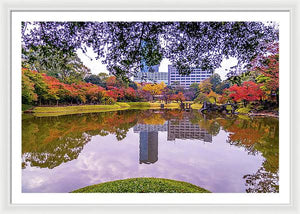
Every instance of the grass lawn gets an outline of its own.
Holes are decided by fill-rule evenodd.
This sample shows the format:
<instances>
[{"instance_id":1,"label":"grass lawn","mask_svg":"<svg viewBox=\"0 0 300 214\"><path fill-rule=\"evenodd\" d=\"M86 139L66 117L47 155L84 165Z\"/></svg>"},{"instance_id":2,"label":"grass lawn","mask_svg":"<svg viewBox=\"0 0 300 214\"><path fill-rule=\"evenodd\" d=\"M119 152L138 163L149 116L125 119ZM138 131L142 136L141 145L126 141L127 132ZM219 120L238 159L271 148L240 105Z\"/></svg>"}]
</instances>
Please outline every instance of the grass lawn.
<instances>
[{"instance_id":1,"label":"grass lawn","mask_svg":"<svg viewBox=\"0 0 300 214\"><path fill-rule=\"evenodd\" d=\"M22 105L22 110L33 109L31 110L34 114L34 116L42 117L45 116L56 116L72 114L91 113L114 111L130 109L160 109L161 107L161 103L159 102L152 102L154 103L146 102L117 102L117 103L110 105L84 105L66 106L62 106L40 107L36 107L32 106ZM167 109L180 109L180 103L175 102L171 102L173 103L164 104L164 108ZM193 104L191 105L192 109L200 109L202 108L202 104Z\"/></svg>"},{"instance_id":2,"label":"grass lawn","mask_svg":"<svg viewBox=\"0 0 300 214\"><path fill-rule=\"evenodd\" d=\"M72 114L91 113L114 111L130 109L159 109L161 103L138 102L137 102L118 102L112 105L86 105L66 106L62 106L40 107L35 107L32 111L34 114L34 116L42 117L45 116L56 116ZM167 103L164 108L171 109L176 109L180 108L180 107L179 103Z\"/></svg>"},{"instance_id":3,"label":"grass lawn","mask_svg":"<svg viewBox=\"0 0 300 214\"><path fill-rule=\"evenodd\" d=\"M209 193L209 191L192 184L185 182L167 179L157 178L131 178L129 179L119 180L108 182L106 182L95 185L88 186L77 190L72 191L72 193Z\"/></svg>"},{"instance_id":4,"label":"grass lawn","mask_svg":"<svg viewBox=\"0 0 300 214\"><path fill-rule=\"evenodd\" d=\"M127 102L125 103L129 105L131 109L137 109L150 108L150 103L148 102Z\"/></svg>"},{"instance_id":5,"label":"grass lawn","mask_svg":"<svg viewBox=\"0 0 300 214\"><path fill-rule=\"evenodd\" d=\"M33 110L34 115L42 117L43 116L55 116L72 114L89 113L103 112L110 111L115 111L120 110L127 109L131 106L125 105L123 103L120 105L116 104L110 105L87 105L71 106L51 107L35 107Z\"/></svg>"}]
</instances>

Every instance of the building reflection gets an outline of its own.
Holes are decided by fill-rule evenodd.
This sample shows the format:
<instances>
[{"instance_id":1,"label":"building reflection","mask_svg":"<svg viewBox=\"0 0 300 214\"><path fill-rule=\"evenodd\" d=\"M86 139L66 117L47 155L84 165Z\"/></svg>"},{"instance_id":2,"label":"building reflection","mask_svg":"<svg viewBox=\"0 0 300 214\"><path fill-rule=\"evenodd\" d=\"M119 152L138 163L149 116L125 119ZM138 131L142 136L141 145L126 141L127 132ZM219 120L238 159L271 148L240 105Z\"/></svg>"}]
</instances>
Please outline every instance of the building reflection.
<instances>
[{"instance_id":1,"label":"building reflection","mask_svg":"<svg viewBox=\"0 0 300 214\"><path fill-rule=\"evenodd\" d=\"M188 118L183 118L185 119L179 120L172 119L162 125L158 125L138 124L133 128L134 133L139 133L139 163L142 164L142 163L149 164L154 163L158 161L158 132L167 132L167 141L173 141L176 139L197 139L206 142L212 142L212 135L208 133L204 128L200 128L198 124L192 124Z\"/></svg>"},{"instance_id":2,"label":"building reflection","mask_svg":"<svg viewBox=\"0 0 300 214\"><path fill-rule=\"evenodd\" d=\"M212 142L212 135L208 133L206 129L200 128L198 124L192 124L189 119L190 118L185 118L181 120L178 120L172 119L168 121L168 135L167 139L168 141L172 141L176 139L196 139L201 140L205 142Z\"/></svg>"},{"instance_id":3,"label":"building reflection","mask_svg":"<svg viewBox=\"0 0 300 214\"><path fill-rule=\"evenodd\" d=\"M140 138L139 139L139 163L142 164L142 163L149 164L157 162L158 158L158 132L160 131L162 132L167 131L168 125L167 127L167 123L166 123L162 125L159 125L138 124L134 127L134 133L139 133Z\"/></svg>"},{"instance_id":4,"label":"building reflection","mask_svg":"<svg viewBox=\"0 0 300 214\"><path fill-rule=\"evenodd\" d=\"M136 133L144 131L148 132L152 131L156 131L165 132L168 130L168 123L166 122L162 125L156 125L140 124L136 124L133 129L134 133Z\"/></svg>"},{"instance_id":5,"label":"building reflection","mask_svg":"<svg viewBox=\"0 0 300 214\"><path fill-rule=\"evenodd\" d=\"M149 164L155 163L158 159L158 132L156 131L151 131L149 132L144 131L140 132L140 142L139 147L140 151L139 156L139 163L142 164L142 163Z\"/></svg>"}]
</instances>

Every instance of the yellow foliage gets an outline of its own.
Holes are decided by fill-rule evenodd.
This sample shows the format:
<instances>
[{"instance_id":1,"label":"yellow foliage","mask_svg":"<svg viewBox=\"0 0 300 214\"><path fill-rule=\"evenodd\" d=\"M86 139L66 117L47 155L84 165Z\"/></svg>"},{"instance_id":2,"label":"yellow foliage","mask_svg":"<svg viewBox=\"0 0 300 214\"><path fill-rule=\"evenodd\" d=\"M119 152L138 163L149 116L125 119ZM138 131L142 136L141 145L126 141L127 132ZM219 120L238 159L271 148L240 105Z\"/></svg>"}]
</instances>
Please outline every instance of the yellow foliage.
<instances>
[{"instance_id":1,"label":"yellow foliage","mask_svg":"<svg viewBox=\"0 0 300 214\"><path fill-rule=\"evenodd\" d=\"M212 86L212 84L211 84L209 79L207 79L203 81L199 84L198 88L199 86L199 90L202 94L203 93L207 94L210 93Z\"/></svg>"},{"instance_id":2,"label":"yellow foliage","mask_svg":"<svg viewBox=\"0 0 300 214\"><path fill-rule=\"evenodd\" d=\"M161 84L146 84L143 88L144 91L148 91L151 95L157 95L161 94L162 91L166 86L164 82L159 83Z\"/></svg>"},{"instance_id":3,"label":"yellow foliage","mask_svg":"<svg viewBox=\"0 0 300 214\"><path fill-rule=\"evenodd\" d=\"M207 98L212 99L213 99L215 103L216 103L220 96L220 95L217 94L211 90L209 94L208 93Z\"/></svg>"}]
</instances>

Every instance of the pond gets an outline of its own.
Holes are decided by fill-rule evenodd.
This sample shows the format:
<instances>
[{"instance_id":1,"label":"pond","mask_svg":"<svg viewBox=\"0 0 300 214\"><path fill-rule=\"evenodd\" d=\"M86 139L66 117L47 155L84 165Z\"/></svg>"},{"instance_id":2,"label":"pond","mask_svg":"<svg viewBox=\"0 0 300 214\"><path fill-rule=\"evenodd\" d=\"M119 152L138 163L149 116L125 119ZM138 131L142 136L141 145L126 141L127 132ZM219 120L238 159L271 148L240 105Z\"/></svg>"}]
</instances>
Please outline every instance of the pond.
<instances>
[{"instance_id":1,"label":"pond","mask_svg":"<svg viewBox=\"0 0 300 214\"><path fill-rule=\"evenodd\" d=\"M22 192L42 193L67 192L90 185L121 179L136 177L150 177L165 178L188 182L204 188L214 193L240 193L279 192L279 124L277 118L265 117L254 117L231 115L204 115L196 111L166 110L127 110L121 111L50 117L36 117L23 115L22 124Z\"/></svg>"}]
</instances>

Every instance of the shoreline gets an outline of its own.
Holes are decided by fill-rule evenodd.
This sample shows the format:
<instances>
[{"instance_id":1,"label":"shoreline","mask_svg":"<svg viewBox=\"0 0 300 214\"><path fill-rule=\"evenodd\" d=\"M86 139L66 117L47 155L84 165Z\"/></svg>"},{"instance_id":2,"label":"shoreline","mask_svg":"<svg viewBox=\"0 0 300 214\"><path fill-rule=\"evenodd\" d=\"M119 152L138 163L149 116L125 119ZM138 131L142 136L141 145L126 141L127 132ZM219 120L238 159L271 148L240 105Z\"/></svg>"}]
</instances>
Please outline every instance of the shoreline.
<instances>
[{"instance_id":1,"label":"shoreline","mask_svg":"<svg viewBox=\"0 0 300 214\"><path fill-rule=\"evenodd\" d=\"M279 114L278 113L276 114L273 112L260 112L262 113L258 112L254 112L256 113L248 113L249 116L263 116L274 117L279 118Z\"/></svg>"},{"instance_id":2,"label":"shoreline","mask_svg":"<svg viewBox=\"0 0 300 214\"><path fill-rule=\"evenodd\" d=\"M37 106L31 109L26 110L21 113L28 114L39 117L58 116L75 114L94 113L108 112L134 109L138 110L153 109L161 109L161 103L137 102L118 102L111 105L96 105L90 104L86 105L52 106ZM235 112L236 115L259 116L266 117L272 117L279 118L278 112L267 112L257 112L241 113ZM164 105L164 109L180 109L180 103L169 103ZM202 104L192 104L190 109L198 110L202 108Z\"/></svg>"},{"instance_id":3,"label":"shoreline","mask_svg":"<svg viewBox=\"0 0 300 214\"><path fill-rule=\"evenodd\" d=\"M129 103L121 102L117 102L117 103L110 105L83 105L61 106L37 106L31 109L22 112L22 113L27 114L31 114L34 116L40 117L57 116L76 114L93 113L110 112L115 111L135 109L139 110L148 109L161 109L160 104L160 103L138 102L127 102ZM180 107L179 103L169 103L164 105L164 109L180 109ZM199 108L198 107L197 105L195 109Z\"/></svg>"}]
</instances>

